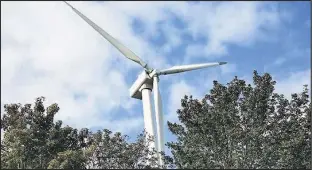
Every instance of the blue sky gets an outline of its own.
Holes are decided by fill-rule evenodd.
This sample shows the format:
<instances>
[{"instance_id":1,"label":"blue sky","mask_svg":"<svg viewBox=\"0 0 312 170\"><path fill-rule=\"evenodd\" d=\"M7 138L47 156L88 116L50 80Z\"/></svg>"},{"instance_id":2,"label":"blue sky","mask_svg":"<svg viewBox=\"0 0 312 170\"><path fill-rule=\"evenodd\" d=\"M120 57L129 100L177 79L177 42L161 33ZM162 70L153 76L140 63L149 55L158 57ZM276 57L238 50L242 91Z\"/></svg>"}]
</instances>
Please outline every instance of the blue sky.
<instances>
[{"instance_id":1,"label":"blue sky","mask_svg":"<svg viewBox=\"0 0 312 170\"><path fill-rule=\"evenodd\" d=\"M176 65L206 62L225 61L229 63L225 66L161 77L160 85L163 101L165 121L178 121L175 113L179 106L181 97L185 94L191 94L200 99L211 89L213 79L225 83L230 82L235 75L252 84L252 73L254 69L261 73L268 72L277 80L276 91L289 97L291 93L300 92L303 84L310 84L310 32L311 28L310 7L310 2L72 2L70 3L112 35L122 42L154 68L165 68ZM47 105L55 102L59 104L61 109L56 119L62 119L64 123L78 128L87 127L92 129L107 128L117 131L121 131L133 138L143 129L143 118L141 101L130 98L128 90L141 70L139 66L124 57L74 13L63 2L1 2L1 105L13 102L33 102L36 97L44 95L47 99ZM166 130L166 140L174 140L173 136Z\"/></svg>"}]
</instances>

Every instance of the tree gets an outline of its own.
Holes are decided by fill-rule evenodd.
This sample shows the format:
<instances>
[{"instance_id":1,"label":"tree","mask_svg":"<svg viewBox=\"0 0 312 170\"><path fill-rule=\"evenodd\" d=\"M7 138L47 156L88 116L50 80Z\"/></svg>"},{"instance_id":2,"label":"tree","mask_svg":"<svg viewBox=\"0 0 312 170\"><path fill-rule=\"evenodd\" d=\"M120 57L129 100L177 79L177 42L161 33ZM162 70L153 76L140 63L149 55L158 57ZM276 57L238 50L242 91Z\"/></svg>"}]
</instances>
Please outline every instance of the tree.
<instances>
[{"instance_id":1,"label":"tree","mask_svg":"<svg viewBox=\"0 0 312 170\"><path fill-rule=\"evenodd\" d=\"M49 162L48 169L86 169L86 158L82 150L67 150L63 152L59 152L57 155L57 157Z\"/></svg>"},{"instance_id":2,"label":"tree","mask_svg":"<svg viewBox=\"0 0 312 170\"><path fill-rule=\"evenodd\" d=\"M43 103L45 99L44 97L37 98L33 108L31 108L31 104L26 104L23 106L20 104L7 104L4 106L5 110L5 114L1 120L1 127L4 131L4 136L3 143L5 146L6 152L1 153L1 158L4 160L5 164L0 166L7 168L46 168L49 162L56 157L58 152L62 152L71 149L78 149L78 139L77 130L69 127L61 128L62 122L60 121L54 123L54 116L59 110L58 104L53 104L45 109Z\"/></svg>"},{"instance_id":3,"label":"tree","mask_svg":"<svg viewBox=\"0 0 312 170\"><path fill-rule=\"evenodd\" d=\"M91 148L91 154L89 158L89 163L93 168L108 169L114 168L121 169L138 169L155 168L159 168L160 166L157 161L156 151L154 147L153 151L148 148L149 144L154 140L150 137L146 141L146 133L144 132L139 135L138 136L136 141L132 143L128 143L127 140L129 137L118 132L114 134L108 129L104 129L103 131L97 131L93 136L93 140Z\"/></svg>"},{"instance_id":4,"label":"tree","mask_svg":"<svg viewBox=\"0 0 312 170\"><path fill-rule=\"evenodd\" d=\"M53 104L45 109L43 103L45 99L44 97L37 98L33 107L29 104L22 105L20 104L6 104L4 107L5 114L1 120L1 127L4 131L4 138L1 142L1 168L9 169L13 168L42 169L50 168L65 169L109 168L158 168L155 149L151 151L147 148L151 140L145 140L145 132L139 135L136 142L128 143L128 136L122 134L118 132L114 134L107 129L93 133L86 128L82 128L80 131L69 126L62 127L62 121L54 121L54 116L59 110L58 104Z\"/></svg>"},{"instance_id":5,"label":"tree","mask_svg":"<svg viewBox=\"0 0 312 170\"><path fill-rule=\"evenodd\" d=\"M168 122L169 130L177 137L177 141L166 143L171 150L173 163L179 168L288 168L292 169L297 168L311 168L310 160L311 158L311 133L310 129L311 111L311 104L309 99L307 86L304 86L303 92L299 94L293 94L290 102L281 94L274 93L274 88L275 82L269 74L260 75L254 70L253 80L254 87L235 77L232 81L225 86L215 81L213 83L213 89L200 101L196 99L186 96L181 101L181 108L177 112L180 123L174 123Z\"/></svg>"}]
</instances>

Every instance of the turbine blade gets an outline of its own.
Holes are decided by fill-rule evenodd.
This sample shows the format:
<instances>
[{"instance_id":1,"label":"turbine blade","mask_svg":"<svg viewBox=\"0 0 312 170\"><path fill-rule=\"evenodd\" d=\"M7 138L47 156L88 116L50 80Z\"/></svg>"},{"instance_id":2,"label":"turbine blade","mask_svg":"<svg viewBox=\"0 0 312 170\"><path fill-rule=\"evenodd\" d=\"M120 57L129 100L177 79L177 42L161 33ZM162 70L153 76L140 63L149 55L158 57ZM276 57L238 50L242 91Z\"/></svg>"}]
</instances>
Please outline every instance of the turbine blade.
<instances>
[{"instance_id":1,"label":"turbine blade","mask_svg":"<svg viewBox=\"0 0 312 170\"><path fill-rule=\"evenodd\" d=\"M152 69L148 67L146 63L142 60L134 53L129 49L122 44L116 39L110 35L96 24L80 12L71 5L68 2L64 1L68 6L72 8L73 11L77 14L86 22L92 27L108 41L121 52L124 56L133 61L139 64L148 71L151 71Z\"/></svg>"},{"instance_id":2,"label":"turbine blade","mask_svg":"<svg viewBox=\"0 0 312 170\"><path fill-rule=\"evenodd\" d=\"M168 69L161 70L156 73L159 75L163 75L172 74L188 71L200 69L210 67L222 65L228 63L226 62L217 62L213 63L208 63L196 64L186 65L178 66L174 66Z\"/></svg>"},{"instance_id":3,"label":"turbine blade","mask_svg":"<svg viewBox=\"0 0 312 170\"><path fill-rule=\"evenodd\" d=\"M157 146L158 152L164 152L164 143L163 126L163 121L162 104L161 95L160 95L158 82L159 80L158 76L154 76L153 81L154 99L155 112L156 118L157 136ZM160 166L164 164L160 154L158 154L159 162Z\"/></svg>"}]
</instances>

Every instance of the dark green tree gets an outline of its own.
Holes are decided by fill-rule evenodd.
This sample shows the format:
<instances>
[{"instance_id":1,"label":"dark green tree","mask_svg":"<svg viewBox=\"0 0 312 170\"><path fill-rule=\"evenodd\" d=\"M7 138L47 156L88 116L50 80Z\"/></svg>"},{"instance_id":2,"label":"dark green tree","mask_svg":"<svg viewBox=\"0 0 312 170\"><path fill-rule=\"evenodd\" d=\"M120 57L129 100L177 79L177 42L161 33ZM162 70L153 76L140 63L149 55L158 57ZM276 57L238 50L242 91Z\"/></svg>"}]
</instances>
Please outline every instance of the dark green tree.
<instances>
[{"instance_id":1,"label":"dark green tree","mask_svg":"<svg viewBox=\"0 0 312 170\"><path fill-rule=\"evenodd\" d=\"M107 129L93 133L86 128L82 128L80 131L69 126L62 127L62 121L54 121L54 116L59 110L58 104L53 104L46 108L43 106L44 97L37 98L33 107L29 104L22 105L20 104L6 104L4 107L5 114L1 120L1 128L4 132L4 138L1 142L1 168L8 169L24 168L31 169L44 169L48 168L67 169L107 168L152 168L158 168L155 150L151 151L147 147L152 140L145 140L145 132L138 136L137 141L131 143L127 140L128 136L118 133L113 134Z\"/></svg>"},{"instance_id":2,"label":"dark green tree","mask_svg":"<svg viewBox=\"0 0 312 170\"><path fill-rule=\"evenodd\" d=\"M304 86L303 92L299 94L293 94L290 102L281 94L274 93L274 88L275 82L269 74L260 75L254 70L253 79L254 86L246 84L244 80L240 80L236 77L229 83L225 86L215 81L213 83L213 89L200 101L187 96L181 100L181 108L177 112L180 123L174 123L168 122L169 130L177 137L177 141L167 143L168 146L172 153L173 163L179 168L288 168L292 169L299 168L311 168L311 133L310 129L311 111L311 104L309 99L307 86Z\"/></svg>"},{"instance_id":3,"label":"dark green tree","mask_svg":"<svg viewBox=\"0 0 312 170\"><path fill-rule=\"evenodd\" d=\"M151 137L146 140L146 133L144 132L139 135L138 136L136 141L132 143L127 142L129 138L127 135L122 135L118 132L114 134L108 129L104 129L103 131L99 131L93 135L93 141L90 147L91 151L91 155L89 155L89 165L94 168L107 169L115 168L120 169L135 169L158 168L160 167L157 162L156 149L150 150L148 146L153 141Z\"/></svg>"},{"instance_id":4,"label":"dark green tree","mask_svg":"<svg viewBox=\"0 0 312 170\"><path fill-rule=\"evenodd\" d=\"M58 104L53 104L45 109L43 103L45 99L43 96L36 99L33 109L30 104L26 104L23 106L20 104L8 104L4 106L5 113L1 121L1 127L4 131L4 136L3 143L5 147L5 152L1 152L1 157L5 163L2 167L7 168L46 168L49 162L56 157L59 152L63 152L70 149L77 150L79 147L79 143L77 130L70 127L61 128L62 122L60 121L54 123L54 116L59 110Z\"/></svg>"},{"instance_id":5,"label":"dark green tree","mask_svg":"<svg viewBox=\"0 0 312 170\"><path fill-rule=\"evenodd\" d=\"M86 166L87 158L82 150L66 150L66 151L58 153L56 158L49 162L48 169L86 169Z\"/></svg>"}]
</instances>

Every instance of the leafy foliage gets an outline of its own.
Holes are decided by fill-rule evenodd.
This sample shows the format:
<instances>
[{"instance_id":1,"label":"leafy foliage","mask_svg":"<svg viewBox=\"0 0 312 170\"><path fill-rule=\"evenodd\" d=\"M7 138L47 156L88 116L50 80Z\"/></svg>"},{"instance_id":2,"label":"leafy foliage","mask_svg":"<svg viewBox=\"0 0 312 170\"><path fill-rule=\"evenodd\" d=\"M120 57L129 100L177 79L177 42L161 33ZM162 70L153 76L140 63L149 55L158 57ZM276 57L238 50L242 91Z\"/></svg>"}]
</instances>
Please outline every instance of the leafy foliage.
<instances>
[{"instance_id":1,"label":"leafy foliage","mask_svg":"<svg viewBox=\"0 0 312 170\"><path fill-rule=\"evenodd\" d=\"M113 169L121 168L126 169L175 168L263 168L311 169L311 123L312 105L309 99L307 86L304 86L303 91L297 94L292 94L291 99L287 99L281 94L274 93L275 82L269 74L260 75L255 71L253 75L254 86L250 85L236 77L227 85L223 85L214 80L213 87L207 95L201 100L186 96L181 101L181 108L177 112L180 123L174 123L168 122L169 130L177 137L176 141L167 143L167 147L171 150L172 156L161 154L165 162L164 168L157 164L156 149L150 150L148 146L153 141L151 137L147 137L145 132L137 136L136 141L132 143L128 142L129 137L118 132L114 133L107 129L101 130L94 133L85 128L78 130L69 126L62 126L62 121L55 121L54 117L60 109L57 104L53 104L48 107L44 107L44 97L37 98L33 106L29 104L5 104L4 109L5 113L1 119L1 128L4 132L4 138L1 142L1 168L6 169L20 168L27 169Z\"/></svg>"},{"instance_id":2,"label":"leafy foliage","mask_svg":"<svg viewBox=\"0 0 312 170\"><path fill-rule=\"evenodd\" d=\"M181 101L182 108L177 111L180 124L168 122L169 129L177 138L177 142L170 142L167 144L172 153L175 165L179 168L287 168L291 169L300 168L312 168L310 163L311 157L311 105L309 98L307 86L304 86L303 92L299 94L293 94L289 102L283 95L274 93L274 86L276 82L272 80L272 77L267 73L261 76L255 71L253 76L254 88L243 80L239 80L236 76L226 87L215 80L213 88L201 101L186 96Z\"/></svg>"},{"instance_id":3,"label":"leafy foliage","mask_svg":"<svg viewBox=\"0 0 312 170\"><path fill-rule=\"evenodd\" d=\"M62 152L58 153L56 158L50 161L49 164L48 169L85 169L85 166L86 158L83 154L82 150L69 150Z\"/></svg>"},{"instance_id":4,"label":"leafy foliage","mask_svg":"<svg viewBox=\"0 0 312 170\"><path fill-rule=\"evenodd\" d=\"M107 169L116 168L120 169L124 168L137 169L142 169L154 167L158 167L156 154L156 150L149 150L148 146L151 141L152 143L152 138L146 141L146 133L140 134L138 137L136 142L132 143L128 143L126 140L129 136L122 136L121 133L116 133L112 136L112 132L107 129L102 130L104 131L98 131L95 135L93 145L93 150L91 158L91 164L98 168L103 169ZM150 157L146 155L154 155Z\"/></svg>"},{"instance_id":5,"label":"leafy foliage","mask_svg":"<svg viewBox=\"0 0 312 170\"><path fill-rule=\"evenodd\" d=\"M54 124L54 116L59 110L58 104L53 104L45 109L43 103L45 99L43 96L36 99L33 109L29 103L23 106L20 104L14 104L4 105L5 113L1 121L1 127L4 131L4 138L1 142L1 168L10 169L17 168L38 169L36 168L44 169L48 168L55 169L75 169L98 168L151 168L155 168L159 167L156 160L156 151L148 149L148 144L153 140L145 140L146 136L145 133L139 135L137 141L133 143L127 143L127 136L123 136L119 133L112 134L112 132L106 129L93 134L86 128L79 130L68 126L62 127L62 121L56 121Z\"/></svg>"}]
</instances>

